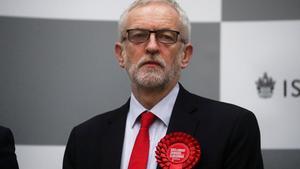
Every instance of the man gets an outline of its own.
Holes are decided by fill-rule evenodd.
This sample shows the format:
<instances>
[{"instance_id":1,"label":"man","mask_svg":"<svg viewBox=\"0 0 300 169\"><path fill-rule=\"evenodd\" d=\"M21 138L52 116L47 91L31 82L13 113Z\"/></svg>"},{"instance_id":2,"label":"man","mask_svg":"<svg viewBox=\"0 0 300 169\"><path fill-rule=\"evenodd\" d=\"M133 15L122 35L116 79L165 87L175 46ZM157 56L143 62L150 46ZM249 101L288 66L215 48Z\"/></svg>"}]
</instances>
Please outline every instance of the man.
<instances>
[{"instance_id":1,"label":"man","mask_svg":"<svg viewBox=\"0 0 300 169\"><path fill-rule=\"evenodd\" d=\"M69 138L65 153L63 167L65 169L114 169L118 168L125 169L152 169L159 168L155 158L155 148L159 141L167 134L177 132L182 132L190 135L199 142L201 149L201 157L194 169L259 169L263 168L261 153L259 128L255 116L250 112L236 106L206 99L187 92L179 82L181 69L187 68L194 48L190 42L190 24L185 14L176 2L172 0L137 0L122 14L119 24L120 41L115 44L115 53L120 67L126 70L131 81L131 96L128 102L120 108L97 116L81 124L73 129ZM145 113L151 124L145 127Z\"/></svg>"},{"instance_id":2,"label":"man","mask_svg":"<svg viewBox=\"0 0 300 169\"><path fill-rule=\"evenodd\" d=\"M5 127L0 126L0 168L3 169L18 169L18 165L15 153L15 148L13 136L12 132L7 128Z\"/></svg>"}]
</instances>

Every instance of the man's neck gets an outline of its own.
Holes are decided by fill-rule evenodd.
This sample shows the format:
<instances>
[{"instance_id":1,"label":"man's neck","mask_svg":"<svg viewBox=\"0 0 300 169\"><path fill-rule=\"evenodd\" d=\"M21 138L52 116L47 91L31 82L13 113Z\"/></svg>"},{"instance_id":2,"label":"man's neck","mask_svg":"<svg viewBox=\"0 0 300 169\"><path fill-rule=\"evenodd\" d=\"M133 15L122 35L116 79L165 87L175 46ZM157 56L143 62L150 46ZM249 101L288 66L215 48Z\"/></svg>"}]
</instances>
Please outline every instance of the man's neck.
<instances>
[{"instance_id":1,"label":"man's neck","mask_svg":"<svg viewBox=\"0 0 300 169\"><path fill-rule=\"evenodd\" d=\"M160 101L174 88L177 83L176 81L176 83L162 87L156 88L149 88L137 87L136 85L132 85L132 91L137 100L147 109L149 110L151 109Z\"/></svg>"}]
</instances>

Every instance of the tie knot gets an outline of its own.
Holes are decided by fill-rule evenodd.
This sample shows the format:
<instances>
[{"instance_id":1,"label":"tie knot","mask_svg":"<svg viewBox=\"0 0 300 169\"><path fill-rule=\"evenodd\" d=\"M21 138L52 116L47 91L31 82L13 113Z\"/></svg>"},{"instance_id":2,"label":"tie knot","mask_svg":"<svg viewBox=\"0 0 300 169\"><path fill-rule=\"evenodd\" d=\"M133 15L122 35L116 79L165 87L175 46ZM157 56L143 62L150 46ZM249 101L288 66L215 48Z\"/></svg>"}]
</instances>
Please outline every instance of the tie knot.
<instances>
[{"instance_id":1,"label":"tie knot","mask_svg":"<svg viewBox=\"0 0 300 169\"><path fill-rule=\"evenodd\" d=\"M155 115L153 113L149 112L143 112L141 115L141 119L140 124L141 122L141 128L149 128L150 126L153 122L155 118Z\"/></svg>"}]
</instances>

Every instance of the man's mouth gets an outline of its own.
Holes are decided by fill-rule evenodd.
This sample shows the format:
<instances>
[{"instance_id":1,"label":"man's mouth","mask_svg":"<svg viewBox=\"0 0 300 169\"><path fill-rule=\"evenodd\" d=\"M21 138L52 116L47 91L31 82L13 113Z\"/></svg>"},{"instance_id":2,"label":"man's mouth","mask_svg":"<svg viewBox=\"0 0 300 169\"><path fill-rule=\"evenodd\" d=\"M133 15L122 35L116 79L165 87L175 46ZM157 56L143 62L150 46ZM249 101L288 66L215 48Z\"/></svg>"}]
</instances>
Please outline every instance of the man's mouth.
<instances>
[{"instance_id":1,"label":"man's mouth","mask_svg":"<svg viewBox=\"0 0 300 169\"><path fill-rule=\"evenodd\" d=\"M144 62L141 66L153 67L160 66L158 67L163 67L159 62L153 61L146 61L148 62Z\"/></svg>"}]
</instances>

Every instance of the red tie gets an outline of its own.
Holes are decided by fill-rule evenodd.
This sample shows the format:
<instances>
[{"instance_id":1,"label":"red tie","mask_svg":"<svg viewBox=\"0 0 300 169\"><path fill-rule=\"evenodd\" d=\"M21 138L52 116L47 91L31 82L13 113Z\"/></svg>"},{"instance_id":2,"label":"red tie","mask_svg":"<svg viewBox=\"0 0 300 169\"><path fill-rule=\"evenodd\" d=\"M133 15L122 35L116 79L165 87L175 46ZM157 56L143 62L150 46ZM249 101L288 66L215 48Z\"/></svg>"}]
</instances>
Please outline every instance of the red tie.
<instances>
[{"instance_id":1,"label":"red tie","mask_svg":"<svg viewBox=\"0 0 300 169\"><path fill-rule=\"evenodd\" d=\"M135 142L131 155L129 163L128 169L146 169L147 167L148 158L150 141L149 136L149 128L153 121L154 121L155 117L151 112L145 112L141 114L141 121L140 119L141 126L138 134L136 138Z\"/></svg>"}]
</instances>

